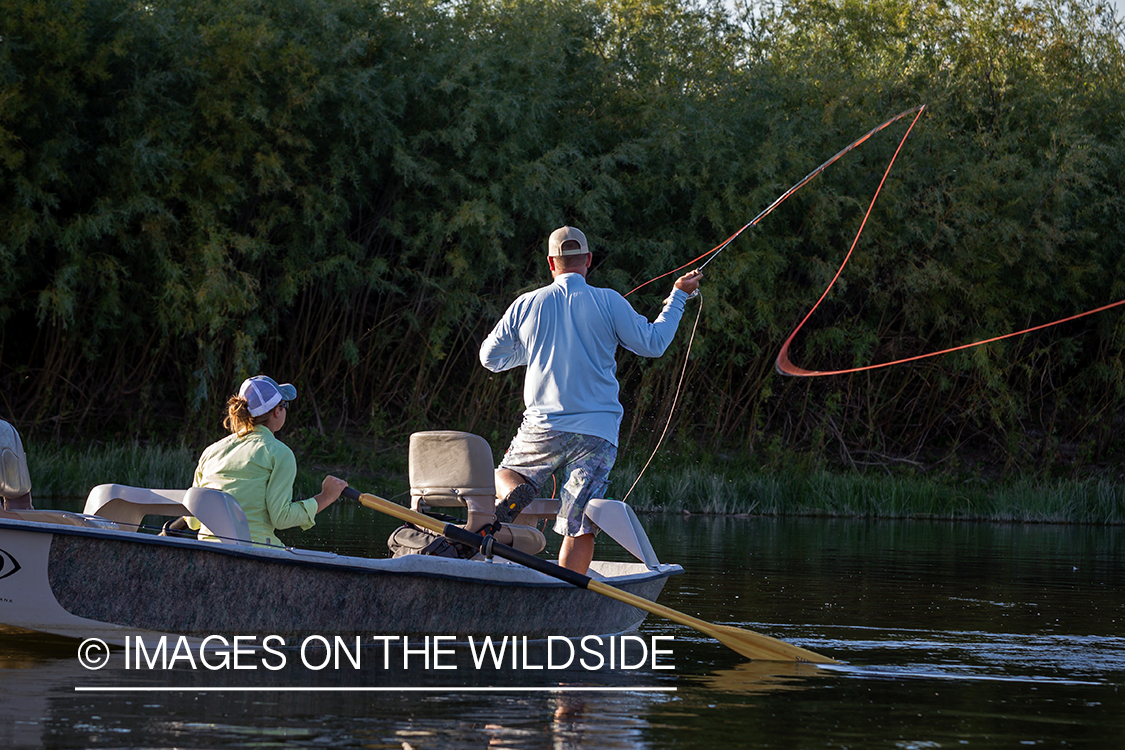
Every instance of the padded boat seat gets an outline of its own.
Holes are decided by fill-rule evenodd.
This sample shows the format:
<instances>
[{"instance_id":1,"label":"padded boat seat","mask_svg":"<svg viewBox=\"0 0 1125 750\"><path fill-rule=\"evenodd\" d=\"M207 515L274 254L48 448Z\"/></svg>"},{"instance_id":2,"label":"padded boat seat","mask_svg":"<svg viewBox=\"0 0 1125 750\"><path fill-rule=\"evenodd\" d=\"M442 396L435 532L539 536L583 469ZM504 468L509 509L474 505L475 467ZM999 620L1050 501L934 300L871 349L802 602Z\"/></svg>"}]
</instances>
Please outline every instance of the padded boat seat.
<instances>
[{"instance_id":1,"label":"padded boat seat","mask_svg":"<svg viewBox=\"0 0 1125 750\"><path fill-rule=\"evenodd\" d=\"M195 516L221 543L240 544L251 544L251 538L247 519L243 510L231 494L214 489L194 487L185 490L173 489L147 489L114 484L105 484L92 488L82 513L108 519L134 528L139 527L145 515L178 516Z\"/></svg>"},{"instance_id":2,"label":"padded boat seat","mask_svg":"<svg viewBox=\"0 0 1125 750\"><path fill-rule=\"evenodd\" d=\"M30 492L31 486L26 457L20 436L13 426L0 419L0 497L15 498Z\"/></svg>"},{"instance_id":3,"label":"padded boat seat","mask_svg":"<svg viewBox=\"0 0 1125 750\"><path fill-rule=\"evenodd\" d=\"M412 509L422 513L431 508L465 508L467 512L465 527L474 531L494 522L496 497L494 466L491 448L482 437L468 432L445 430L412 433L409 446L409 477ZM507 523L494 537L498 541L530 554L536 554L546 548L546 540L543 534L533 527Z\"/></svg>"}]
</instances>

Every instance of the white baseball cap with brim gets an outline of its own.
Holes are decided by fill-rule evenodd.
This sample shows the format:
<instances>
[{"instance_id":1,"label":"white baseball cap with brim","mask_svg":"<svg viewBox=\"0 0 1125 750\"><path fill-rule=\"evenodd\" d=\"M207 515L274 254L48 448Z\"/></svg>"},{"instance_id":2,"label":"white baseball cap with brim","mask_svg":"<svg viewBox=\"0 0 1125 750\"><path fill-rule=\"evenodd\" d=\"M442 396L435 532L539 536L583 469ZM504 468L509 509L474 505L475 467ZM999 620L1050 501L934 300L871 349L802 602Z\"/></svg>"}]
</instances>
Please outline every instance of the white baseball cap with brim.
<instances>
[{"instance_id":1,"label":"white baseball cap with brim","mask_svg":"<svg viewBox=\"0 0 1125 750\"><path fill-rule=\"evenodd\" d=\"M251 416L258 417L268 412L282 402L295 400L297 395L295 387L291 384L279 384L268 376L259 375L246 379L242 384L239 390L239 395L246 399Z\"/></svg>"},{"instance_id":2,"label":"white baseball cap with brim","mask_svg":"<svg viewBox=\"0 0 1125 750\"><path fill-rule=\"evenodd\" d=\"M587 240L583 232L573 227L563 226L552 233L549 238L548 247L548 257L555 257L586 254L590 252ZM563 245L568 241L576 241L579 247L564 249Z\"/></svg>"}]
</instances>

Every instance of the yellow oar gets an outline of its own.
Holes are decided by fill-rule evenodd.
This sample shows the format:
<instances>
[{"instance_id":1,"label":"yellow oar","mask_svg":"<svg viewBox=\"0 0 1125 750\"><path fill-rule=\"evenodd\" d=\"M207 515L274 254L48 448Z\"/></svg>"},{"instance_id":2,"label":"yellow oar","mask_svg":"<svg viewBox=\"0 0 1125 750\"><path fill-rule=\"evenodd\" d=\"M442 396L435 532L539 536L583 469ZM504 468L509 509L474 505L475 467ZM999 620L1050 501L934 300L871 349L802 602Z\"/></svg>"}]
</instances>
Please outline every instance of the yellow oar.
<instances>
[{"instance_id":1,"label":"yellow oar","mask_svg":"<svg viewBox=\"0 0 1125 750\"><path fill-rule=\"evenodd\" d=\"M547 575L617 600L642 610L696 630L717 640L746 658L767 661L793 661L820 664L837 664L835 660L762 634L729 626L715 625L621 590L565 568L547 560L523 552L455 525L443 522L373 495L360 493L352 487L344 490L344 496L398 519L443 535L452 540L531 568Z\"/></svg>"}]
</instances>

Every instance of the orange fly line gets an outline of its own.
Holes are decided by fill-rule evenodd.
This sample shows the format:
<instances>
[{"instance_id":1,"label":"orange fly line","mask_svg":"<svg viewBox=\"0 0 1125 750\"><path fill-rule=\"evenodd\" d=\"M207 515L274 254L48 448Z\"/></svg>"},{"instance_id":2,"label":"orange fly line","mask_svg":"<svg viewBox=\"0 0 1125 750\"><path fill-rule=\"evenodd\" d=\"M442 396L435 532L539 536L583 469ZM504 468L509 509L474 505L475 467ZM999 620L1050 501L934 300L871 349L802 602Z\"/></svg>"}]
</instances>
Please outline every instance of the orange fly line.
<instances>
[{"instance_id":1,"label":"orange fly line","mask_svg":"<svg viewBox=\"0 0 1125 750\"><path fill-rule=\"evenodd\" d=\"M848 374L884 368L959 351L1018 336L1057 325L1108 310L1125 304L1125 299L1054 321L1013 332L941 350L881 363L851 368L827 371L809 370L793 364L789 357L789 348L797 334L824 300L839 278L852 255L881 190L898 155L918 118L917 115L893 155L875 192L850 248L835 275L819 299L784 342L775 361L775 370L782 375L798 377L813 377Z\"/></svg>"},{"instance_id":2,"label":"orange fly line","mask_svg":"<svg viewBox=\"0 0 1125 750\"><path fill-rule=\"evenodd\" d=\"M923 104L896 114L841 150L796 183L753 219L717 246L686 263L639 285L625 295L627 297L650 283L680 271L706 259L700 269L707 265L749 227L754 226L803 186L829 166L885 128L910 115L914 117L894 153L874 194L849 250L833 278L818 300L784 342L776 358L775 367L780 374L798 377L840 375L884 368L959 351L1030 333L1125 305L1125 299L1051 322L1009 333L941 350L871 365L844 369L823 371L806 369L793 364L789 356L789 348L797 335L831 291L852 256L883 186L906 140L926 108Z\"/></svg>"}]
</instances>

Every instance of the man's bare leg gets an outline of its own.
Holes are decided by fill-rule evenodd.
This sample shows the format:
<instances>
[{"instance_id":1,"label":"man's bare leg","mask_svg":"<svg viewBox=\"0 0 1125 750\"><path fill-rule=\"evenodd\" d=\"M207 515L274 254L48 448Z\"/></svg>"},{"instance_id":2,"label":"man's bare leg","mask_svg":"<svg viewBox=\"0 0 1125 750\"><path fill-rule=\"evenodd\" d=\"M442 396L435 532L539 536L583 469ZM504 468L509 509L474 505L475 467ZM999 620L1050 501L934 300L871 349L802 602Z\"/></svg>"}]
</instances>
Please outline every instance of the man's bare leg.
<instances>
[{"instance_id":1,"label":"man's bare leg","mask_svg":"<svg viewBox=\"0 0 1125 750\"><path fill-rule=\"evenodd\" d=\"M520 474L512 470L504 468L500 468L495 471L495 479L497 498L501 500L507 497L511 491L521 484L526 483L526 479Z\"/></svg>"},{"instance_id":2,"label":"man's bare leg","mask_svg":"<svg viewBox=\"0 0 1125 750\"><path fill-rule=\"evenodd\" d=\"M586 574L593 559L595 540L594 534L589 533L574 537L566 536L562 543L560 553L560 564L564 567L584 575Z\"/></svg>"}]
</instances>

